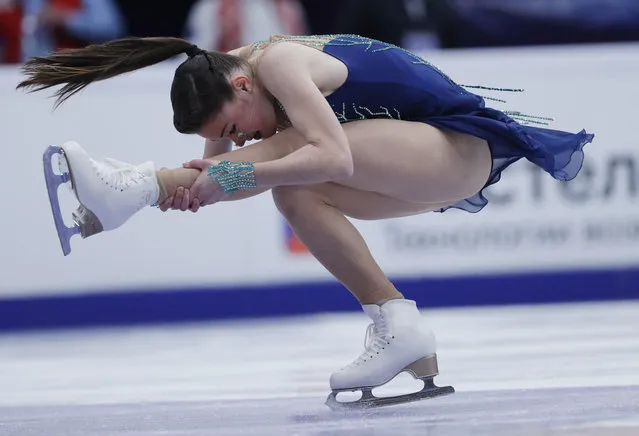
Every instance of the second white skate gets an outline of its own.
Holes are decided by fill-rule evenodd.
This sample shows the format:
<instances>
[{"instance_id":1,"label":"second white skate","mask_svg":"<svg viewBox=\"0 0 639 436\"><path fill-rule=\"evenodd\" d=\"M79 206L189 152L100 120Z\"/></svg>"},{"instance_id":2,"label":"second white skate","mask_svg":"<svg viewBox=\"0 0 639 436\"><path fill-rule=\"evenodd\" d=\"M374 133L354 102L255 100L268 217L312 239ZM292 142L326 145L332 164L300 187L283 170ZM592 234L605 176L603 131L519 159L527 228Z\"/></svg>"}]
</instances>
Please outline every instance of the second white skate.
<instances>
[{"instance_id":1,"label":"second white skate","mask_svg":"<svg viewBox=\"0 0 639 436\"><path fill-rule=\"evenodd\" d=\"M439 374L437 361L435 336L424 323L414 301L402 299L388 301L382 305L364 305L363 309L373 321L369 326L366 337L365 350L358 358L349 365L332 374L330 384L332 391L325 403L332 409L358 409L403 403L455 393L452 386L437 387L432 379ZM424 388L419 392L391 397L377 397L373 395L372 390L387 383L403 371L409 372L414 378L424 381ZM337 398L338 393L359 390L363 393L359 400L350 402L339 402Z\"/></svg>"}]
</instances>

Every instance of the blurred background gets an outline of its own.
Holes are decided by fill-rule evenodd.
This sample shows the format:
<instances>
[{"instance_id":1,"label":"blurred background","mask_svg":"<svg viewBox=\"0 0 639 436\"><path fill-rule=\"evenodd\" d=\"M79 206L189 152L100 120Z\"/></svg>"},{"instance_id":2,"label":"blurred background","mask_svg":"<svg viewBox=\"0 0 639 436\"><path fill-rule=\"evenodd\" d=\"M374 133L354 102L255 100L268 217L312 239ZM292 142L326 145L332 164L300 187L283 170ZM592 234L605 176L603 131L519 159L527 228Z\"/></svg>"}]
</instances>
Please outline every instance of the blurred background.
<instances>
[{"instance_id":1,"label":"blurred background","mask_svg":"<svg viewBox=\"0 0 639 436\"><path fill-rule=\"evenodd\" d=\"M84 410L67 423L64 410L50 415L10 408L18 405L114 403L215 399L278 398L282 395L313 396L306 405L320 409L330 372L359 354L367 321L356 301L311 256L275 208L268 193L243 201L216 205L194 214L146 208L117 230L82 240L74 237L70 257L61 254L42 175L42 154L47 146L75 139L96 159L110 157L129 162L154 161L158 167L173 167L202 154L202 139L174 131L169 93L174 67L185 57L91 86L54 112L46 95L16 92L21 63L28 57L130 35L186 37L206 49L227 50L276 34L354 33L390 42L418 53L464 85L525 89L521 94L473 88L493 107L538 116L539 126L575 132L585 129L595 134L580 175L570 183L557 182L522 160L504 172L502 182L488 190L490 204L479 214L454 211L376 222L355 221L383 269L407 297L417 300L438 333L443 384L451 383L460 391L638 384L639 316L639 150L636 131L639 95L639 0L154 0L0 0L0 140L3 160L0 219L0 434L38 435L54 415L56 425L79 426L77 433L62 427L47 434L87 434ZM500 415L527 424L551 416L574 423L604 412L600 393L572 397L592 402L589 414L551 392L543 402L551 412L531 418L521 411ZM248 409L219 415L236 417L235 430L263 412L262 424L304 422L305 410L291 419L285 407ZM464 396L453 421L433 421L437 434L447 434L440 425L479 425L500 411L468 415ZM95 421L99 428L167 427L165 422L149 420L143 409L136 425L109 419ZM76 203L68 189L59 190L68 219ZM20 423L15 433L2 431L4 418ZM188 425L216 418L194 417ZM311 427L327 423L310 419Z\"/></svg>"},{"instance_id":2,"label":"blurred background","mask_svg":"<svg viewBox=\"0 0 639 436\"><path fill-rule=\"evenodd\" d=\"M556 119L545 127L574 131L585 129L596 134L595 142L587 147L586 167L574 182L559 184L522 161L504 173L504 181L488 191L492 203L478 215L455 211L381 222L357 222L380 263L405 293L426 307L615 299L639 296L634 280L639 276L639 211L636 206L639 180L634 126L639 72L639 2L632 0L251 0L187 0L175 2L108 0L0 0L0 118L5 157L25 165L6 167L7 177L22 178L22 197L31 199L18 208L3 206L5 229L1 234L0 328L12 329L102 324L177 321L359 310L354 300L315 262L276 211L268 194L245 201L220 205L198 214L142 212L121 229L83 241L73 240L74 252L66 259L60 255L38 162L44 146L76 139L99 158L108 156L131 162L153 159L158 165L174 166L201 154L202 141L173 131L168 91L174 67L183 58L94 85L53 113L43 94L15 93L20 64L28 57L129 35L185 37L210 50L227 50L278 34L356 33L389 42L417 52L463 84L525 89L524 94L479 90L490 106ZM0 186L4 198L12 197L11 185ZM223 250L208 250L210 243L224 246Z\"/></svg>"},{"instance_id":3,"label":"blurred background","mask_svg":"<svg viewBox=\"0 0 639 436\"><path fill-rule=\"evenodd\" d=\"M56 48L78 46L124 36L173 36L186 37L209 49L224 50L265 38L274 33L305 34L356 33L417 50L552 44L576 44L631 41L639 39L639 4L632 0L534 0L518 2L506 0L187 0L176 2L109 0L0 0L0 60L5 63L19 63L27 57L41 54Z\"/></svg>"}]
</instances>

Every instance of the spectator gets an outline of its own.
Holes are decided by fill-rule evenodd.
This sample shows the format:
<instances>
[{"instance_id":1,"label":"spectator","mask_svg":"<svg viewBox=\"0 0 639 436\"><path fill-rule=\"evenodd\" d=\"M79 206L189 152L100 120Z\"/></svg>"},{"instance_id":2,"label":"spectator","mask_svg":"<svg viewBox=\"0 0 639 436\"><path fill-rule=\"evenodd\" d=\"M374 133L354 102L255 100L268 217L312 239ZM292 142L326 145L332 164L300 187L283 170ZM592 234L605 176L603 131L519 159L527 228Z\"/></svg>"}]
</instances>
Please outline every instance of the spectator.
<instances>
[{"instance_id":1,"label":"spectator","mask_svg":"<svg viewBox=\"0 0 639 436\"><path fill-rule=\"evenodd\" d=\"M186 31L186 37L202 48L220 51L226 51L261 40L267 39L273 34L301 35L307 33L307 26L303 6L296 0L199 0L193 6L188 17Z\"/></svg>"},{"instance_id":2,"label":"spectator","mask_svg":"<svg viewBox=\"0 0 639 436\"><path fill-rule=\"evenodd\" d=\"M430 0L444 47L448 48L556 44L596 43L639 40L639 2L635 0L542 0L528 1L496 0Z\"/></svg>"},{"instance_id":3,"label":"spectator","mask_svg":"<svg viewBox=\"0 0 639 436\"><path fill-rule=\"evenodd\" d=\"M338 33L335 17L342 7L343 0L299 0L305 11L309 34L333 34Z\"/></svg>"},{"instance_id":4,"label":"spectator","mask_svg":"<svg viewBox=\"0 0 639 436\"><path fill-rule=\"evenodd\" d=\"M174 0L170 1L148 0L115 0L117 3L126 21L127 33L130 36L143 37L180 37L184 36L186 18L196 0Z\"/></svg>"},{"instance_id":5,"label":"spectator","mask_svg":"<svg viewBox=\"0 0 639 436\"><path fill-rule=\"evenodd\" d=\"M408 18L404 2L399 0L343 0L336 11L336 23L337 33L345 33L356 34L400 46L402 45L408 23Z\"/></svg>"},{"instance_id":6,"label":"spectator","mask_svg":"<svg viewBox=\"0 0 639 436\"><path fill-rule=\"evenodd\" d=\"M22 16L20 6L16 1L10 0L0 0L0 63L16 63L20 61L21 19Z\"/></svg>"},{"instance_id":7,"label":"spectator","mask_svg":"<svg viewBox=\"0 0 639 436\"><path fill-rule=\"evenodd\" d=\"M97 43L123 36L125 32L124 20L116 4L111 0L22 0L22 59L34 56L43 55L51 51L62 48L80 47L92 43Z\"/></svg>"}]
</instances>

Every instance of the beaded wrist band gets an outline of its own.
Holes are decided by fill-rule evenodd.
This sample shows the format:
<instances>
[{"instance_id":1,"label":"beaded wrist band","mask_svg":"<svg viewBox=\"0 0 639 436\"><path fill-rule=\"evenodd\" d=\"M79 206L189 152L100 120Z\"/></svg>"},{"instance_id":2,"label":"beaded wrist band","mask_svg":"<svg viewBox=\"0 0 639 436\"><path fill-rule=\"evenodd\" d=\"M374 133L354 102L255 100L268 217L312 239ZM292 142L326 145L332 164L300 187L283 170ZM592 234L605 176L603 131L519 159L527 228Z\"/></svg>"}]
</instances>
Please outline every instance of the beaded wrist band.
<instances>
[{"instance_id":1,"label":"beaded wrist band","mask_svg":"<svg viewBox=\"0 0 639 436\"><path fill-rule=\"evenodd\" d=\"M226 194L231 194L237 191L253 189L257 187L255 179L253 163L243 162L238 162L222 161L217 164L208 167L208 175L219 184Z\"/></svg>"}]
</instances>

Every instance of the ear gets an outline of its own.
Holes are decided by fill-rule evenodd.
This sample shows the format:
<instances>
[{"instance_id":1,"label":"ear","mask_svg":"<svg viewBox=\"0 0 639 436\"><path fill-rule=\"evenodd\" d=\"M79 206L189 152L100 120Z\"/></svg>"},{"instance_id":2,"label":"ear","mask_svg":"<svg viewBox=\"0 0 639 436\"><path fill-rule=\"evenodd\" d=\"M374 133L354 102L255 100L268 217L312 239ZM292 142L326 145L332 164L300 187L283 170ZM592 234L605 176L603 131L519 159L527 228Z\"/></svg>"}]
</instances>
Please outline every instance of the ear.
<instances>
[{"instance_id":1,"label":"ear","mask_svg":"<svg viewBox=\"0 0 639 436\"><path fill-rule=\"evenodd\" d=\"M231 80L231 84L233 88L237 91L241 91L251 93L253 85L250 79L246 76L242 75L238 75Z\"/></svg>"}]
</instances>

